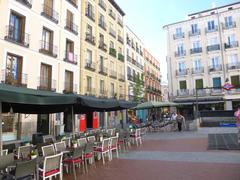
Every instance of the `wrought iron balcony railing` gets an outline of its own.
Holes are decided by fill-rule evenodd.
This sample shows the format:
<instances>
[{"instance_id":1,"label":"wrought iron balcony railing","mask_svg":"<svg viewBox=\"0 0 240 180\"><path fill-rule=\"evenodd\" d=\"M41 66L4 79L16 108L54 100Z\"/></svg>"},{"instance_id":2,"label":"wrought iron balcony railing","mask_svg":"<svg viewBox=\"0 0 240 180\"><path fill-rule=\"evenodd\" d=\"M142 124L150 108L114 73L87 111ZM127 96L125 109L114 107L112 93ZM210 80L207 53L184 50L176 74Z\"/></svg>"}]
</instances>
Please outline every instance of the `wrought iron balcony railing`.
<instances>
[{"instance_id":1,"label":"wrought iron balcony railing","mask_svg":"<svg viewBox=\"0 0 240 180\"><path fill-rule=\"evenodd\" d=\"M65 52L65 56L64 61L69 63L77 65L77 62L78 56L72 52L66 51Z\"/></svg>"},{"instance_id":2,"label":"wrought iron balcony railing","mask_svg":"<svg viewBox=\"0 0 240 180\"><path fill-rule=\"evenodd\" d=\"M213 51L220 50L220 45L218 44L214 44L216 45L211 45L207 46L207 51Z\"/></svg>"},{"instance_id":3,"label":"wrought iron balcony railing","mask_svg":"<svg viewBox=\"0 0 240 180\"><path fill-rule=\"evenodd\" d=\"M41 90L54 91L55 93L56 89L56 80L54 80L48 77L44 76L40 76L39 79L39 81L37 89Z\"/></svg>"},{"instance_id":4,"label":"wrought iron balcony railing","mask_svg":"<svg viewBox=\"0 0 240 180\"><path fill-rule=\"evenodd\" d=\"M17 1L29 8L32 8L32 0L15 0Z\"/></svg>"},{"instance_id":5,"label":"wrought iron balcony railing","mask_svg":"<svg viewBox=\"0 0 240 180\"><path fill-rule=\"evenodd\" d=\"M28 75L26 74L14 72L9 71L8 69L4 69L3 71L2 69L1 83L12 85L14 86L27 87L28 79Z\"/></svg>"},{"instance_id":6,"label":"wrought iron balcony railing","mask_svg":"<svg viewBox=\"0 0 240 180\"><path fill-rule=\"evenodd\" d=\"M58 47L49 42L48 42L41 40L40 41L40 47L39 52L40 52L42 53L56 58L57 56Z\"/></svg>"},{"instance_id":7,"label":"wrought iron balcony railing","mask_svg":"<svg viewBox=\"0 0 240 180\"><path fill-rule=\"evenodd\" d=\"M56 12L53 8L48 6L49 5L43 4L43 9L41 13L41 15L47 18L56 23L58 23L59 16L58 12Z\"/></svg>"},{"instance_id":8,"label":"wrought iron balcony railing","mask_svg":"<svg viewBox=\"0 0 240 180\"><path fill-rule=\"evenodd\" d=\"M65 28L66 29L75 34L78 35L78 26L72 22L70 20L66 19L66 23Z\"/></svg>"}]
</instances>

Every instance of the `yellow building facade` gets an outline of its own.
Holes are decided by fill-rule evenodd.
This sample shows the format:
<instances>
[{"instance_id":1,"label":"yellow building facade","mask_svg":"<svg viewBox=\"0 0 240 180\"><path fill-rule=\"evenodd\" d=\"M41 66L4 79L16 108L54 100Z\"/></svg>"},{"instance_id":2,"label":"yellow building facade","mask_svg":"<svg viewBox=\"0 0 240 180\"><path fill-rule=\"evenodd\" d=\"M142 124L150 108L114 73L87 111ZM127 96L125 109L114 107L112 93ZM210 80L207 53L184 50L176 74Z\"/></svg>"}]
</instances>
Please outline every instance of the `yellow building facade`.
<instances>
[{"instance_id":1,"label":"yellow building facade","mask_svg":"<svg viewBox=\"0 0 240 180\"><path fill-rule=\"evenodd\" d=\"M80 57L80 94L106 98L126 99L125 69L124 50L124 45L123 38L124 34L123 25L123 19L124 13L116 3L112 0L81 0L81 36L80 42L81 46Z\"/></svg>"}]
</instances>

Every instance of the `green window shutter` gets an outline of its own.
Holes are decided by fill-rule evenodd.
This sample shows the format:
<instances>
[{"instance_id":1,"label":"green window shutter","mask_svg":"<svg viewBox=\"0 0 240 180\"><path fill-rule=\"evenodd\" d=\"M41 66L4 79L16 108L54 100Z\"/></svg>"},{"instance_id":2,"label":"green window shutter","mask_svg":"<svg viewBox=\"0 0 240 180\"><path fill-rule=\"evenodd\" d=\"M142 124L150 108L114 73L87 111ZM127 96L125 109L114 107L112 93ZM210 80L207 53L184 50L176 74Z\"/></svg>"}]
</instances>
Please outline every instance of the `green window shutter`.
<instances>
[{"instance_id":1,"label":"green window shutter","mask_svg":"<svg viewBox=\"0 0 240 180\"><path fill-rule=\"evenodd\" d=\"M187 86L186 81L179 81L180 90L181 89L187 89Z\"/></svg>"},{"instance_id":2,"label":"green window shutter","mask_svg":"<svg viewBox=\"0 0 240 180\"><path fill-rule=\"evenodd\" d=\"M240 87L240 82L238 74L237 76L231 76L231 84L235 86L236 87Z\"/></svg>"},{"instance_id":3,"label":"green window shutter","mask_svg":"<svg viewBox=\"0 0 240 180\"><path fill-rule=\"evenodd\" d=\"M203 89L203 79L198 79L194 82L196 82L196 89Z\"/></svg>"}]
</instances>

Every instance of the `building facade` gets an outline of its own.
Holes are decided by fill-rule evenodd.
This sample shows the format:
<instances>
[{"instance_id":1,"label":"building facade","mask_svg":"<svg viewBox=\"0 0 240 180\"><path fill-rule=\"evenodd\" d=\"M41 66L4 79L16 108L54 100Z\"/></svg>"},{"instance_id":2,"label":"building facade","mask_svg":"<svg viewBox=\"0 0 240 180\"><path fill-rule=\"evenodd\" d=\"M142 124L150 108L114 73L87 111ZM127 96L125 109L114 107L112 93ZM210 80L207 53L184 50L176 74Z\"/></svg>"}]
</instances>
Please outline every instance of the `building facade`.
<instances>
[{"instance_id":1,"label":"building facade","mask_svg":"<svg viewBox=\"0 0 240 180\"><path fill-rule=\"evenodd\" d=\"M164 102L168 102L169 100L169 92L168 83L164 82L162 82L161 85L162 101Z\"/></svg>"},{"instance_id":2,"label":"building facade","mask_svg":"<svg viewBox=\"0 0 240 180\"><path fill-rule=\"evenodd\" d=\"M152 55L150 53L147 49L144 48L143 53L145 62L144 67L144 77L145 95L145 101L160 101L162 100L161 93L161 80L160 65L159 61Z\"/></svg>"},{"instance_id":3,"label":"building facade","mask_svg":"<svg viewBox=\"0 0 240 180\"><path fill-rule=\"evenodd\" d=\"M188 20L178 22L164 26L164 28L167 32L167 54L168 76L170 99L176 102L179 102L191 105L194 104L199 104L199 109L224 109L231 110L239 103L240 95L239 86L240 88L240 50L239 46L240 34L240 2L190 14ZM226 92L222 87L227 83L232 84L235 88Z\"/></svg>"},{"instance_id":4,"label":"building facade","mask_svg":"<svg viewBox=\"0 0 240 180\"><path fill-rule=\"evenodd\" d=\"M126 93L124 61L124 42L123 19L124 13L116 3L114 0L100 0L96 1L92 0L83 0L81 3L81 8L82 12L81 17L81 53L80 74L80 93L84 95L90 95L98 97L108 98L125 99Z\"/></svg>"},{"instance_id":5,"label":"building facade","mask_svg":"<svg viewBox=\"0 0 240 180\"><path fill-rule=\"evenodd\" d=\"M144 46L142 42L128 26L125 26L124 32L125 36L125 57L126 63L125 72L127 72L126 75L126 83L127 87L128 100L134 100L133 84L134 85L135 84L135 80L137 76L139 77L143 76L144 63L143 52L143 48Z\"/></svg>"},{"instance_id":6,"label":"building facade","mask_svg":"<svg viewBox=\"0 0 240 180\"><path fill-rule=\"evenodd\" d=\"M55 0L28 1L18 0L0 0L0 14L3 18L0 23L0 53L1 59L0 63L1 71L0 77L2 83L36 89L64 93L79 92L79 87L80 43L78 40L80 36L80 27L77 25L80 20L80 1L76 0L61 1ZM4 133L3 140L12 140L22 135L21 139L31 137L33 133L40 132L47 134L54 131L55 123L63 123L63 113L58 116L54 115L32 115L16 114L11 124L8 116L4 116ZM15 128L17 124L21 126L22 132L16 132Z\"/></svg>"}]
</instances>

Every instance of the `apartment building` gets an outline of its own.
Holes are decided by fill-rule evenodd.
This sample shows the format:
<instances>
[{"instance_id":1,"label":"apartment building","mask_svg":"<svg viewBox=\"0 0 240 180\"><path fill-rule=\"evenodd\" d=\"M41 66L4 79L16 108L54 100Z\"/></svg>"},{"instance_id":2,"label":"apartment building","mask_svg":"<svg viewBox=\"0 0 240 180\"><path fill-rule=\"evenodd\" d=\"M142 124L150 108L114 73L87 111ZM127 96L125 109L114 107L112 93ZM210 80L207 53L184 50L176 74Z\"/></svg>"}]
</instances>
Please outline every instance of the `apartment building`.
<instances>
[{"instance_id":1,"label":"apartment building","mask_svg":"<svg viewBox=\"0 0 240 180\"><path fill-rule=\"evenodd\" d=\"M143 53L144 58L145 62L144 67L144 75L145 97L145 101L160 101L162 100L161 91L161 80L160 67L160 63L148 50L144 48Z\"/></svg>"},{"instance_id":2,"label":"apartment building","mask_svg":"<svg viewBox=\"0 0 240 180\"><path fill-rule=\"evenodd\" d=\"M124 43L123 38L124 34L123 27L123 19L124 13L114 0L83 0L81 3L81 8L82 12L81 17L81 52L80 90L80 94L106 98L125 99L126 93L125 83L124 48Z\"/></svg>"},{"instance_id":3,"label":"apartment building","mask_svg":"<svg viewBox=\"0 0 240 180\"><path fill-rule=\"evenodd\" d=\"M232 110L240 101L240 50L239 46L240 34L240 2L206 10L188 15L188 19L183 21L178 22L164 26L167 33L167 49L168 76L170 99L176 102L184 103L192 106L192 104L199 104L199 109L223 109ZM227 82L235 87L231 90L227 91L222 88Z\"/></svg>"},{"instance_id":4,"label":"apartment building","mask_svg":"<svg viewBox=\"0 0 240 180\"><path fill-rule=\"evenodd\" d=\"M126 83L127 87L128 100L134 100L133 86L135 83L137 77L141 78L143 75L144 61L143 52L143 48L144 46L142 42L132 30L127 26L126 25L124 30L125 38L125 51L126 67L125 71L127 72L126 75Z\"/></svg>"},{"instance_id":5,"label":"apartment building","mask_svg":"<svg viewBox=\"0 0 240 180\"><path fill-rule=\"evenodd\" d=\"M76 0L43 0L39 1L35 0L0 0L0 16L4 17L0 22L0 63L1 71L0 78L2 83L18 86L62 93L70 93L79 91L80 44L79 40L80 34L80 27L77 25L80 21L80 1ZM43 115L38 115L16 114L12 119L5 115L3 120L4 122L3 130L4 134L3 139L8 140L31 138L33 133L40 132L44 134L48 134L54 132L55 124L65 124L65 130L69 130L73 127L65 122L67 117L61 114ZM21 126L22 132L16 132L16 124Z\"/></svg>"}]
</instances>

